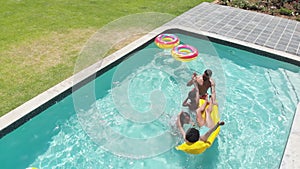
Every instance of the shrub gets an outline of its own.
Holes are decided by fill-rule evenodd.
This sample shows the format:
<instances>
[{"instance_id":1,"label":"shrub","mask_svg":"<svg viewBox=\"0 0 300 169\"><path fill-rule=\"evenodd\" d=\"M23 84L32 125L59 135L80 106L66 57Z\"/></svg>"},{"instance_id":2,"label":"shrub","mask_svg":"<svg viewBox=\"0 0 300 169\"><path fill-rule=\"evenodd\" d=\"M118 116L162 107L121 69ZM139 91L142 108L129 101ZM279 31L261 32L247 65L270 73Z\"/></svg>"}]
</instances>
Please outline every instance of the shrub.
<instances>
[{"instance_id":1,"label":"shrub","mask_svg":"<svg viewBox=\"0 0 300 169\"><path fill-rule=\"evenodd\" d=\"M292 16L293 12L292 10L285 8L280 8L279 13L282 15Z\"/></svg>"},{"instance_id":2,"label":"shrub","mask_svg":"<svg viewBox=\"0 0 300 169\"><path fill-rule=\"evenodd\" d=\"M260 9L262 12L267 12L268 10L268 9L264 7Z\"/></svg>"},{"instance_id":3,"label":"shrub","mask_svg":"<svg viewBox=\"0 0 300 169\"><path fill-rule=\"evenodd\" d=\"M249 9L252 10L259 10L259 6L256 4L251 4L250 6L249 4Z\"/></svg>"},{"instance_id":4,"label":"shrub","mask_svg":"<svg viewBox=\"0 0 300 169\"><path fill-rule=\"evenodd\" d=\"M230 3L229 0L220 0L220 4L223 5L227 5L225 6L229 5L230 7Z\"/></svg>"}]
</instances>

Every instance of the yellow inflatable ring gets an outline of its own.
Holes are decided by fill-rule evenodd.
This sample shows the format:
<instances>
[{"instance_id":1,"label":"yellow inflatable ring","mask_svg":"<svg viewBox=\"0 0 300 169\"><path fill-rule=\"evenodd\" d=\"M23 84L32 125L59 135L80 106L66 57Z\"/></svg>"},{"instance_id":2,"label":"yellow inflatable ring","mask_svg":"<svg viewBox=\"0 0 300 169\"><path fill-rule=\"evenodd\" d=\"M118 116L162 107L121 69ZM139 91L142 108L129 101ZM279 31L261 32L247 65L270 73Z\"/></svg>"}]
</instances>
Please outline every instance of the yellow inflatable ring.
<instances>
[{"instance_id":1,"label":"yellow inflatable ring","mask_svg":"<svg viewBox=\"0 0 300 169\"><path fill-rule=\"evenodd\" d=\"M171 54L176 60L184 62L188 62L193 60L197 58L198 54L198 50L194 47L189 45L181 45L183 44L176 46L172 49Z\"/></svg>"},{"instance_id":2,"label":"yellow inflatable ring","mask_svg":"<svg viewBox=\"0 0 300 169\"><path fill-rule=\"evenodd\" d=\"M170 49L178 45L180 42L179 38L176 35L172 34L162 34L158 35L155 39L155 43L159 48L166 49Z\"/></svg>"},{"instance_id":3,"label":"yellow inflatable ring","mask_svg":"<svg viewBox=\"0 0 300 169\"><path fill-rule=\"evenodd\" d=\"M205 150L211 146L218 135L220 131L220 127L218 127L210 136L206 142L200 141L198 141L194 143L186 143L186 142L176 147L177 150L180 150L190 154L200 154L204 152ZM211 114L212 120L214 121L215 125L220 119L217 105L214 105ZM199 101L199 105L200 105L204 104L205 100L201 99ZM203 113L203 118L205 118L205 113ZM206 109L209 107L207 106L205 109Z\"/></svg>"}]
</instances>

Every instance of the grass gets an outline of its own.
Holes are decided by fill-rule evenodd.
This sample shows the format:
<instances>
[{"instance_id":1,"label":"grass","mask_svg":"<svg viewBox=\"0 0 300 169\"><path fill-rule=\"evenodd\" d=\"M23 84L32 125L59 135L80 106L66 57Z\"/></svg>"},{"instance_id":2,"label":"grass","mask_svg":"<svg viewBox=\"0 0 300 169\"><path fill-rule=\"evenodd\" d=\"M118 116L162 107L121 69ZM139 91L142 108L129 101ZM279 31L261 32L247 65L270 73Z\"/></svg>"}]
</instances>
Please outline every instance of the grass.
<instances>
[{"instance_id":1,"label":"grass","mask_svg":"<svg viewBox=\"0 0 300 169\"><path fill-rule=\"evenodd\" d=\"M138 0L89 0L85 1L75 0L42 0L38 1L30 0L10 0L1 2L0 11L0 77L0 117L39 94L72 75L74 71L74 66L82 47L93 34L102 27L112 21L127 15L146 12L158 12L178 15L205 1L193 0L180 0L176 1L170 0L154 0L150 1ZM213 0L205 0L209 3Z\"/></svg>"}]
</instances>

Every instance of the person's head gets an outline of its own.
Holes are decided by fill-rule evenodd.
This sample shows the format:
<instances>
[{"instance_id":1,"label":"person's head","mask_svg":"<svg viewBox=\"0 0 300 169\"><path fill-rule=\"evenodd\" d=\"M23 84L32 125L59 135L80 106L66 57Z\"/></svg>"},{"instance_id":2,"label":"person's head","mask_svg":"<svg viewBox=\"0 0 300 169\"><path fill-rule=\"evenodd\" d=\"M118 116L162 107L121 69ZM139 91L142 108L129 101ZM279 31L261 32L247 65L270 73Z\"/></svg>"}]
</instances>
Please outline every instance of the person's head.
<instances>
[{"instance_id":1,"label":"person's head","mask_svg":"<svg viewBox=\"0 0 300 169\"><path fill-rule=\"evenodd\" d=\"M204 81L209 80L212 75L212 71L210 69L206 69L203 74L202 76Z\"/></svg>"},{"instance_id":2,"label":"person's head","mask_svg":"<svg viewBox=\"0 0 300 169\"><path fill-rule=\"evenodd\" d=\"M185 138L188 142L193 143L198 141L200 137L199 130L198 130L194 128L189 128L186 133Z\"/></svg>"},{"instance_id":3,"label":"person's head","mask_svg":"<svg viewBox=\"0 0 300 169\"><path fill-rule=\"evenodd\" d=\"M182 125L184 124L188 124L190 121L190 115L186 112L182 112L180 115L180 121Z\"/></svg>"}]
</instances>

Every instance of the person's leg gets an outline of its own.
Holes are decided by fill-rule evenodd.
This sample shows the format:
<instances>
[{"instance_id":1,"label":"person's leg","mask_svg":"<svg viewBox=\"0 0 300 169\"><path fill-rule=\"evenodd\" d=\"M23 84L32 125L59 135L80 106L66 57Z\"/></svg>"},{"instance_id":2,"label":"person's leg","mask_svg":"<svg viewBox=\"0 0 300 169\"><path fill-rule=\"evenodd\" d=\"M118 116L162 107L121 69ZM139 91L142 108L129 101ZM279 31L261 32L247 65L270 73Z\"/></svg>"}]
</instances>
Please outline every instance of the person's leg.
<instances>
[{"instance_id":1,"label":"person's leg","mask_svg":"<svg viewBox=\"0 0 300 169\"><path fill-rule=\"evenodd\" d=\"M196 111L196 118L197 122L200 127L205 125L206 121L207 120L203 119L202 114L203 114L208 103L207 97L205 97L205 101Z\"/></svg>"},{"instance_id":2,"label":"person's leg","mask_svg":"<svg viewBox=\"0 0 300 169\"><path fill-rule=\"evenodd\" d=\"M205 102L198 108L200 113L201 112L202 113L205 109L208 103L208 101L206 97ZM198 111L198 110L197 111Z\"/></svg>"},{"instance_id":3,"label":"person's leg","mask_svg":"<svg viewBox=\"0 0 300 169\"><path fill-rule=\"evenodd\" d=\"M209 131L208 131L202 136L200 136L200 140L206 142L209 136L220 126L226 124L222 121L219 121L214 127L209 129Z\"/></svg>"},{"instance_id":4,"label":"person's leg","mask_svg":"<svg viewBox=\"0 0 300 169\"><path fill-rule=\"evenodd\" d=\"M203 119L202 114L203 110L202 112L200 108L199 107L196 111L196 120L199 126L201 127L205 125L205 119Z\"/></svg>"},{"instance_id":5,"label":"person's leg","mask_svg":"<svg viewBox=\"0 0 300 169\"><path fill-rule=\"evenodd\" d=\"M207 108L205 112L206 112L206 125L209 129L210 128L214 127L215 124L213 120L212 121L211 113L213 109L214 103L213 105L212 99L210 99L208 108Z\"/></svg>"}]
</instances>

